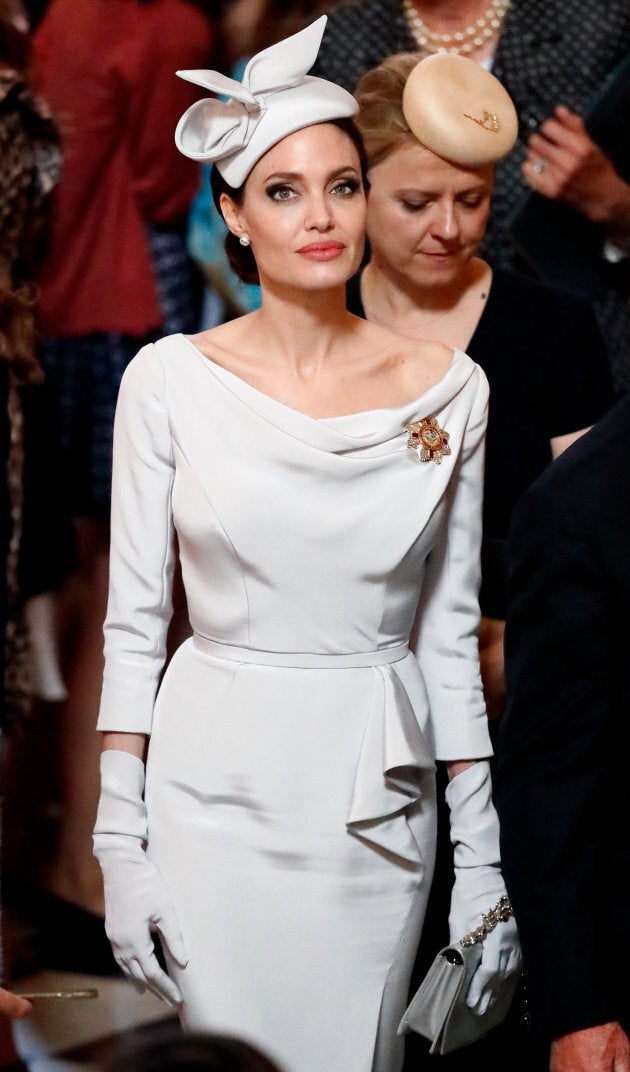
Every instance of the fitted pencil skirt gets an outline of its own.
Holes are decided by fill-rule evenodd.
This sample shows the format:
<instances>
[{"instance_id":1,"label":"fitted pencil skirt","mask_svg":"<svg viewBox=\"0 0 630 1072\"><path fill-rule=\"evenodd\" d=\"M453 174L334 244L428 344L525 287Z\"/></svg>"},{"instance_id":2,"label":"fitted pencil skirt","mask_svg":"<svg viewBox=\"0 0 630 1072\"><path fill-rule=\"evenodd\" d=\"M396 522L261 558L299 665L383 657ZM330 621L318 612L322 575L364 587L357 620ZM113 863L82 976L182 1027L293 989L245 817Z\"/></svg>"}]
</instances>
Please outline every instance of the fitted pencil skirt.
<instances>
[{"instance_id":1,"label":"fitted pencil skirt","mask_svg":"<svg viewBox=\"0 0 630 1072\"><path fill-rule=\"evenodd\" d=\"M185 999L180 1015L185 1029L231 1033L260 1047L287 1072L400 1072L404 1040L396 1032L405 1004L432 875L435 846L435 782L432 768L421 772L418 798L383 819L382 828L405 827L404 835L416 848L415 858L401 854L379 835L379 821L347 822L358 799L388 791L364 773L374 748L370 736L391 667L307 668L243 663L206 654L188 640L173 657L158 695L147 765L148 851L172 897L190 960L182 970L165 957ZM375 761L374 780L386 779Z\"/></svg>"}]
</instances>

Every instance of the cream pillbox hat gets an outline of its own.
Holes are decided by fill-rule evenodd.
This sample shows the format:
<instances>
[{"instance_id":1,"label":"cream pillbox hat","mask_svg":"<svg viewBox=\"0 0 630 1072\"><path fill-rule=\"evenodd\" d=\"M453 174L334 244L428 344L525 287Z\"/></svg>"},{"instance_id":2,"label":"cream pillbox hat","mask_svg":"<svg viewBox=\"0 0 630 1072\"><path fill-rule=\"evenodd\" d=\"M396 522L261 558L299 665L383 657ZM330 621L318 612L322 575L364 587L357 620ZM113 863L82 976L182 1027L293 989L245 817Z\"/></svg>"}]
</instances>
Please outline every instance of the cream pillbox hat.
<instances>
[{"instance_id":1,"label":"cream pillbox hat","mask_svg":"<svg viewBox=\"0 0 630 1072\"><path fill-rule=\"evenodd\" d=\"M334 83L306 75L315 62L327 20L325 14L304 29L255 55L247 63L241 83L215 71L191 70L177 72L178 76L229 99L206 98L193 104L180 119L175 132L176 145L183 154L198 161L214 162L225 181L234 188L240 187L254 165L265 152L287 135L308 126L357 114L358 106L352 95Z\"/></svg>"},{"instance_id":2,"label":"cream pillbox hat","mask_svg":"<svg viewBox=\"0 0 630 1072\"><path fill-rule=\"evenodd\" d=\"M412 133L424 146L447 161L461 166L476 167L499 160L513 148L518 134L518 118L512 99L497 78L473 59L455 54L435 53L419 61L408 76L403 93L402 104L403 114Z\"/></svg>"}]
</instances>

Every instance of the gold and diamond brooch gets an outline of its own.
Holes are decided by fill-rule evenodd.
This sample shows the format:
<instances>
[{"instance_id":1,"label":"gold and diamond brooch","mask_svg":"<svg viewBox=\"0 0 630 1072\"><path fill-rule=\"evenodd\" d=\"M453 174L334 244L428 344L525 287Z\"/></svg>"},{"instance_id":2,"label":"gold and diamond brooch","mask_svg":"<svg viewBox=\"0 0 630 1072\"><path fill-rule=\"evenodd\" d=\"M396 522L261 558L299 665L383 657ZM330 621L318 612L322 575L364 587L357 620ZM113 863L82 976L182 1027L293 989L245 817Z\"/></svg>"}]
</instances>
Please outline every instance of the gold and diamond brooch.
<instances>
[{"instance_id":1,"label":"gold and diamond brooch","mask_svg":"<svg viewBox=\"0 0 630 1072\"><path fill-rule=\"evenodd\" d=\"M425 418L419 421L407 423L405 427L409 434L407 446L415 450L421 462L435 461L437 465L441 464L442 458L452 453L448 444L449 434L441 428L435 418Z\"/></svg>"}]
</instances>

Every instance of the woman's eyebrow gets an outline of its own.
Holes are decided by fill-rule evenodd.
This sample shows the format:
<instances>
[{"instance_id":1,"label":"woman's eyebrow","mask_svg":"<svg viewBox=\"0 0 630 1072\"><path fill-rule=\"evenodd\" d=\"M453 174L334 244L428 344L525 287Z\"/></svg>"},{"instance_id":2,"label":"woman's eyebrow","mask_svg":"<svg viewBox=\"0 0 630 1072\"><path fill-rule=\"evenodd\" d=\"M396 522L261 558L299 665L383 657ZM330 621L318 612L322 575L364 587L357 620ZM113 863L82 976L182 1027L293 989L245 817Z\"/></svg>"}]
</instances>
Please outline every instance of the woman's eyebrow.
<instances>
[{"instance_id":1,"label":"woman's eyebrow","mask_svg":"<svg viewBox=\"0 0 630 1072\"><path fill-rule=\"evenodd\" d=\"M268 183L271 181L301 181L305 177L303 173L295 172L274 172L265 178L264 182ZM341 175L351 173L358 174L358 170L354 164L348 164L335 169L326 175L325 179L326 183Z\"/></svg>"}]
</instances>

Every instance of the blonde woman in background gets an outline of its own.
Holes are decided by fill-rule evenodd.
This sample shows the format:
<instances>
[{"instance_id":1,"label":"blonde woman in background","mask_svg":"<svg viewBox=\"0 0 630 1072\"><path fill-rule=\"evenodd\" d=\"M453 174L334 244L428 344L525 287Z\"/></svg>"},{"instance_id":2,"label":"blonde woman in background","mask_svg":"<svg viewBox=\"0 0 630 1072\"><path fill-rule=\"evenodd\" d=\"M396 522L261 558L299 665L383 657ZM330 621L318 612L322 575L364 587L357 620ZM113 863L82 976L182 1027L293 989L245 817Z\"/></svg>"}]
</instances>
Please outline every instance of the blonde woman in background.
<instances>
[{"instance_id":1,"label":"blonde woman in background","mask_svg":"<svg viewBox=\"0 0 630 1072\"><path fill-rule=\"evenodd\" d=\"M626 0L607 0L603 8L600 0L468 0L341 0L330 9L328 26L314 73L336 81L354 93L361 76L391 55L413 51L425 56L444 50L467 57L492 71L513 99L520 123L515 147L497 165L490 218L483 242L483 254L494 266L510 268L570 289L591 299L603 334L617 393L630 388L630 328L628 258L630 243L630 178L627 165L627 123L614 123L603 151L586 130L585 118L604 86L630 52L630 6ZM531 190L543 197L545 208L516 248L509 219ZM557 220L556 206L565 222L550 235L548 208Z\"/></svg>"},{"instance_id":2,"label":"blonde woman in background","mask_svg":"<svg viewBox=\"0 0 630 1072\"><path fill-rule=\"evenodd\" d=\"M496 163L511 149L510 141L464 116L467 100L475 117L512 106L499 82L470 59L440 55L421 61L419 54L401 54L389 58L362 78L355 94L360 107L357 122L365 144L369 170L368 225L369 259L348 287L350 310L409 338L437 341L466 350L486 371L491 393L486 448L481 603L482 616L481 649L487 707L490 716L499 716L503 700L502 642L506 607L506 538L513 505L546 465L606 412L614 397L602 339L591 307L583 300L502 269L493 269L479 254L488 219ZM463 87L452 93L460 78Z\"/></svg>"}]
</instances>

